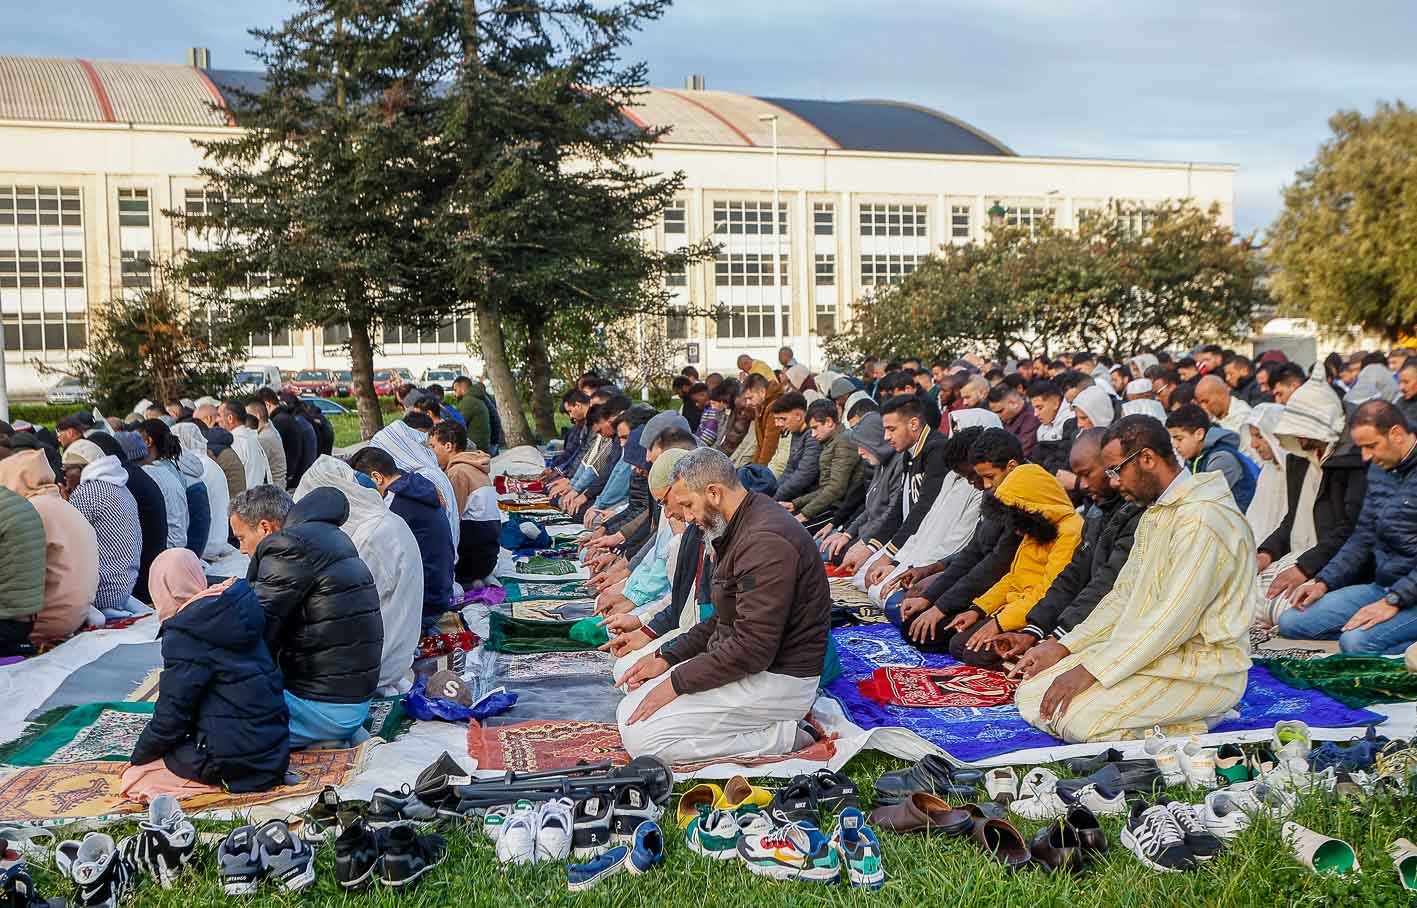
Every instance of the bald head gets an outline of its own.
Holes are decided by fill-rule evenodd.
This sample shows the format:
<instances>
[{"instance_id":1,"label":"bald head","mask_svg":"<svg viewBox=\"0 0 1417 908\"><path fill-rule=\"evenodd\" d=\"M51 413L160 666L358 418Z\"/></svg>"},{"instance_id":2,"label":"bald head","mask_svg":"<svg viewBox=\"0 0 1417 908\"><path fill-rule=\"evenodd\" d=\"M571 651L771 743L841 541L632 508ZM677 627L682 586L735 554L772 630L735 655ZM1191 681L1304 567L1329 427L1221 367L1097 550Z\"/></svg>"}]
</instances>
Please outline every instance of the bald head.
<instances>
[{"instance_id":1,"label":"bald head","mask_svg":"<svg viewBox=\"0 0 1417 908\"><path fill-rule=\"evenodd\" d=\"M217 408L210 404L204 404L194 410L194 418L209 428L216 427L217 423Z\"/></svg>"},{"instance_id":2,"label":"bald head","mask_svg":"<svg viewBox=\"0 0 1417 908\"><path fill-rule=\"evenodd\" d=\"M1224 380L1215 375L1205 375L1197 382L1194 394L1196 402L1216 421L1227 417L1230 408L1231 392L1229 387Z\"/></svg>"}]
</instances>

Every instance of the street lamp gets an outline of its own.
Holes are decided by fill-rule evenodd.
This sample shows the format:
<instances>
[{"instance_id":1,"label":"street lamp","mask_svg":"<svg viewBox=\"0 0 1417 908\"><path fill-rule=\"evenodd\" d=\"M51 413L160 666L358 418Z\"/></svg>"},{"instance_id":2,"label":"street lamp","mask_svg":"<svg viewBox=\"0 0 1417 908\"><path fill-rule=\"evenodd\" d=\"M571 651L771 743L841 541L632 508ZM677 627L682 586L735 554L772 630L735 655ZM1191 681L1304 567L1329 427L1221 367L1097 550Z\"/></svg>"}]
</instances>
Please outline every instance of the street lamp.
<instances>
[{"instance_id":1,"label":"street lamp","mask_svg":"<svg viewBox=\"0 0 1417 908\"><path fill-rule=\"evenodd\" d=\"M1007 211L997 199L992 206L986 212L991 222L996 225L1002 222L1007 215Z\"/></svg>"},{"instance_id":2,"label":"street lamp","mask_svg":"<svg viewBox=\"0 0 1417 908\"><path fill-rule=\"evenodd\" d=\"M774 281L777 288L776 322L781 346L786 346L787 316L784 310L783 289L784 277L781 266L781 235L779 231L780 192L778 158L779 147L778 138L778 115L771 113L759 114L758 121L771 123L772 143L773 190L772 214L771 218L773 226L773 261Z\"/></svg>"}]
</instances>

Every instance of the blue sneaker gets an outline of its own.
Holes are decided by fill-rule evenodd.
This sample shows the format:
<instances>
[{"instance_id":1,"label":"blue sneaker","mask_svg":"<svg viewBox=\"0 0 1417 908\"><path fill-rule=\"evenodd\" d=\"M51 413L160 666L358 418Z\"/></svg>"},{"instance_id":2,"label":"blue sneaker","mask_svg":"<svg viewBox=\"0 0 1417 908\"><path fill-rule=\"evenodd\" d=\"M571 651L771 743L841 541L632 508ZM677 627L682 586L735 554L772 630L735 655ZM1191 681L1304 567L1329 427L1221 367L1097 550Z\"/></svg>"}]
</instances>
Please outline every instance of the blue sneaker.
<instances>
[{"instance_id":1,"label":"blue sneaker","mask_svg":"<svg viewBox=\"0 0 1417 908\"><path fill-rule=\"evenodd\" d=\"M634 875L645 873L664 858L665 841L660 828L655 821L644 821L635 829L634 842L625 861L627 871Z\"/></svg>"},{"instance_id":2,"label":"blue sneaker","mask_svg":"<svg viewBox=\"0 0 1417 908\"><path fill-rule=\"evenodd\" d=\"M592 888L608 878L626 869L627 858L631 850L630 846L621 845L613 847L588 863L569 865L567 870L568 878L568 890L573 892L584 891Z\"/></svg>"},{"instance_id":3,"label":"blue sneaker","mask_svg":"<svg viewBox=\"0 0 1417 908\"><path fill-rule=\"evenodd\" d=\"M854 887L876 890L884 884L886 876L883 866L880 843L876 835L866 824L865 818L861 811L854 807L847 807L840 814L831 841L846 868L850 885Z\"/></svg>"}]
</instances>

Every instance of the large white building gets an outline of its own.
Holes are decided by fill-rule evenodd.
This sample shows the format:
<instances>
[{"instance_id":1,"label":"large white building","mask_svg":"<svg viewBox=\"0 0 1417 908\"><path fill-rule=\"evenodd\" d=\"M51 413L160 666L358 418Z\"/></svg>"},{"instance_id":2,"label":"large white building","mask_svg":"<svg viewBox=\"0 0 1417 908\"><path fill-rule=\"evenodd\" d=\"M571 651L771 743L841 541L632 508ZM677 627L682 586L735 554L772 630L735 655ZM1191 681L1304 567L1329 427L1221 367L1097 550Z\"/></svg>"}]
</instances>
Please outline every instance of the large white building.
<instances>
[{"instance_id":1,"label":"large white building","mask_svg":"<svg viewBox=\"0 0 1417 908\"><path fill-rule=\"evenodd\" d=\"M653 240L667 248L709 237L721 244L720 255L670 282L686 310L721 308L722 317L670 318L667 328L701 370L727 370L742 351L768 360L782 342L806 363L821 366L819 341L849 320L852 302L873 286L900 279L937 246L981 239L992 215L1013 223L1073 225L1079 212L1115 200L1143 202L1188 198L1205 207L1216 203L1226 224L1233 220L1233 165L1022 156L981 130L935 110L893 101L813 101L755 97L705 90L693 79L691 89L653 89L623 114L633 124L672 128L655 146L648 168L686 174L685 193L664 217ZM192 242L162 212L212 204L197 173L202 162L194 140L221 138L239 127L226 111L230 87L258 85L260 74L181 65L0 57L0 325L11 394L33 393L56 380L37 371L36 362L60 364L86 349L91 314L118 294L140 292L154 280L150 263L175 255ZM464 318L433 332L386 327L376 365L420 369L450 361L481 370L468 348L473 326ZM301 332L278 326L251 338L250 361L288 369L348 367L340 326Z\"/></svg>"}]
</instances>

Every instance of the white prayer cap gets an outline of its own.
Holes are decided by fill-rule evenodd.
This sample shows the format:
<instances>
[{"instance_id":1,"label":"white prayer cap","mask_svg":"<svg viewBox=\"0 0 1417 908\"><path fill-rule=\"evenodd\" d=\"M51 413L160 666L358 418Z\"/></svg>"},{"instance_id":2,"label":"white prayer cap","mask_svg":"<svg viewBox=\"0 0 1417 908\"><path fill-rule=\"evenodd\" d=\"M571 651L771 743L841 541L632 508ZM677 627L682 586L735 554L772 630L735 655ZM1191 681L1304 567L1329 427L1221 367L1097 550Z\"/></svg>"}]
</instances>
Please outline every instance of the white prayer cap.
<instances>
[{"instance_id":1,"label":"white prayer cap","mask_svg":"<svg viewBox=\"0 0 1417 908\"><path fill-rule=\"evenodd\" d=\"M1131 380L1125 387L1125 392L1128 396L1136 394L1144 394L1151 393L1154 389L1151 380L1144 378Z\"/></svg>"}]
</instances>

